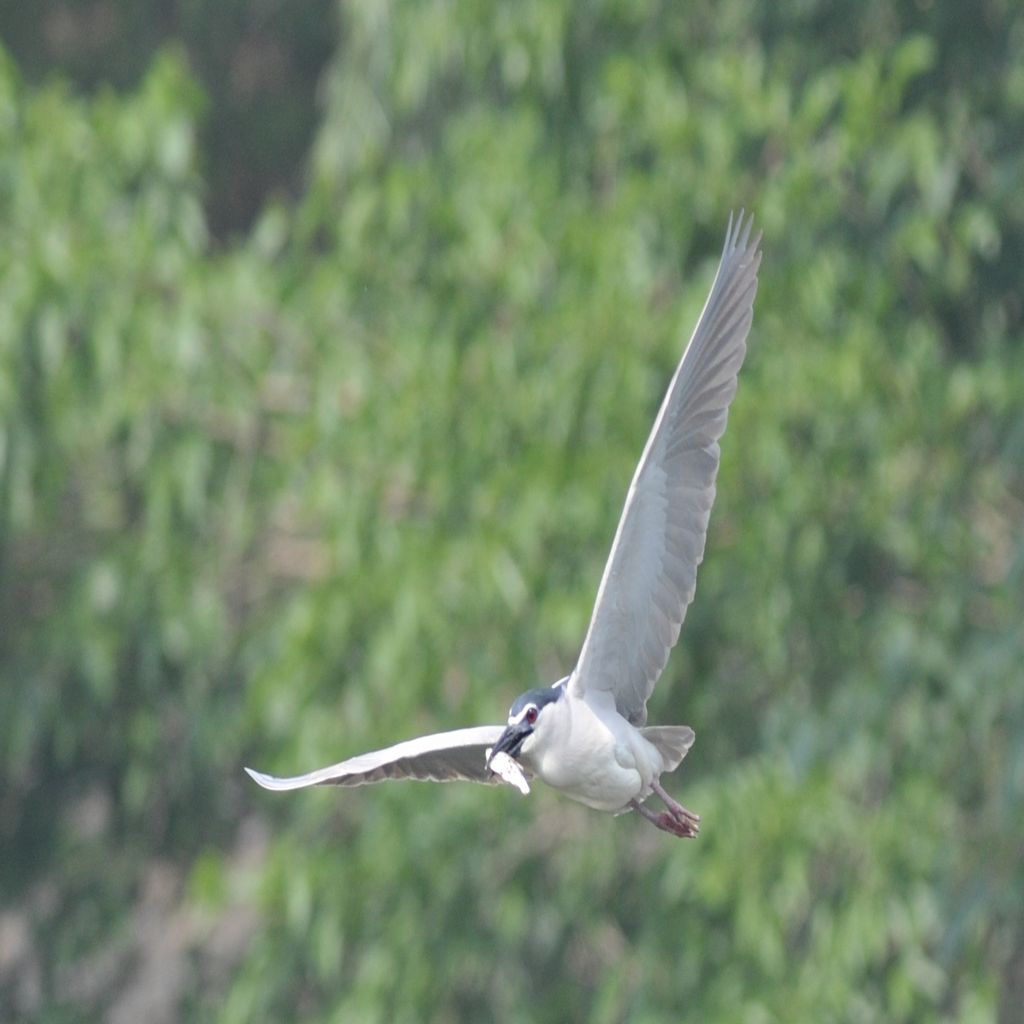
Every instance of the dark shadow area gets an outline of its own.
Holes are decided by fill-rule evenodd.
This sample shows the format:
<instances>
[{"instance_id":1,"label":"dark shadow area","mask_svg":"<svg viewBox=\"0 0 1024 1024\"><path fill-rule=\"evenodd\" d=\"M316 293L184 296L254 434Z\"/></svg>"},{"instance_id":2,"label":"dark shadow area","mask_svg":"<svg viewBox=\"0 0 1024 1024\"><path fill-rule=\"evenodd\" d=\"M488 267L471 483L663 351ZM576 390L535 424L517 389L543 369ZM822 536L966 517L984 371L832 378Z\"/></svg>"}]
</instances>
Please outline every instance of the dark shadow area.
<instances>
[{"instance_id":1,"label":"dark shadow area","mask_svg":"<svg viewBox=\"0 0 1024 1024\"><path fill-rule=\"evenodd\" d=\"M329 0L302 0L298 2L230 0L217 4L129 0L41 0L37 3L3 5L0 9L0 39L14 57L25 80L37 84L59 74L87 94L109 87L121 92L135 89L159 47L180 44L206 94L201 143L206 187L205 204L209 226L218 239L247 230L269 195L295 195L301 190L307 153L318 120L317 85L336 42L335 5Z\"/></svg>"}]
</instances>

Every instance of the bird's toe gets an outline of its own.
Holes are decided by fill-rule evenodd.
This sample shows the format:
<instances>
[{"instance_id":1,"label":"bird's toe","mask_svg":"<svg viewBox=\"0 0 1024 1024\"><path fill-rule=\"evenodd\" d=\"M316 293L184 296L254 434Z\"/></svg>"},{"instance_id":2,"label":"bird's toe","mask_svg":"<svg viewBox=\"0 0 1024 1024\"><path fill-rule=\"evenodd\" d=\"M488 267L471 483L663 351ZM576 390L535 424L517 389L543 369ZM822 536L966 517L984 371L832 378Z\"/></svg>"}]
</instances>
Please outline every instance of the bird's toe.
<instances>
[{"instance_id":1,"label":"bird's toe","mask_svg":"<svg viewBox=\"0 0 1024 1024\"><path fill-rule=\"evenodd\" d=\"M681 818L669 812L663 812L658 817L656 821L657 826L663 830L682 838L695 838L699 832L699 824Z\"/></svg>"}]
</instances>

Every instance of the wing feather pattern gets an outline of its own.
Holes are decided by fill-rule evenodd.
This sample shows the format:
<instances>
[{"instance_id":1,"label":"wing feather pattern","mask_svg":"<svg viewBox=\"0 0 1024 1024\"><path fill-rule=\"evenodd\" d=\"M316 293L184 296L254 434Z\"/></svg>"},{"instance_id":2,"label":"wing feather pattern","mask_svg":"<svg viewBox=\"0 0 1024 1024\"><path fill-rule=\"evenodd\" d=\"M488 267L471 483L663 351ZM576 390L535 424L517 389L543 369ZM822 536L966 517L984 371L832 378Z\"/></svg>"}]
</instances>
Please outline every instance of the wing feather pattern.
<instances>
[{"instance_id":1,"label":"wing feather pattern","mask_svg":"<svg viewBox=\"0 0 1024 1024\"><path fill-rule=\"evenodd\" d=\"M745 354L760 261L760 234L751 240L752 219L730 219L721 261L706 304L670 384L634 476L603 575L581 655L569 684L577 695L594 701L611 696L620 714L638 726L646 721L646 705L679 635L686 611L695 593L697 569L703 557L720 456L719 445Z\"/></svg>"},{"instance_id":2,"label":"wing feather pattern","mask_svg":"<svg viewBox=\"0 0 1024 1024\"><path fill-rule=\"evenodd\" d=\"M280 778L257 772L249 768L244 769L258 784L269 790L284 791L319 785L356 786L390 780L417 780L443 782L459 780L496 784L502 781L485 766L485 751L497 741L504 730L502 726L479 726L430 735L403 742L388 748L363 754L300 776Z\"/></svg>"}]
</instances>

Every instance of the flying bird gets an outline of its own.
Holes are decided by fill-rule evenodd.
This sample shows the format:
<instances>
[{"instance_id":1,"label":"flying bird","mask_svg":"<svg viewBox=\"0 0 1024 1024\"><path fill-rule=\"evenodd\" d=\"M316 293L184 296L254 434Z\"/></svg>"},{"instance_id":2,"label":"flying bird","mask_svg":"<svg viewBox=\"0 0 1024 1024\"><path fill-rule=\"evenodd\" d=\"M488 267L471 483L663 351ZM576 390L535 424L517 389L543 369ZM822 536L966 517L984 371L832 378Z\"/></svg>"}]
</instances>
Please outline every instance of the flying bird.
<instances>
[{"instance_id":1,"label":"flying bird","mask_svg":"<svg viewBox=\"0 0 1024 1024\"><path fill-rule=\"evenodd\" d=\"M666 664L695 591L697 570L702 561L720 457L719 445L745 354L761 256L759 235L752 237L752 219L741 214L729 223L720 263L703 310L672 379L632 479L578 661L571 673L550 686L528 690L513 702L505 724L466 728L416 738L296 777L280 778L245 769L256 782L269 790L290 790L317 785L353 786L393 779L493 783L505 780L527 793L527 777L535 777L574 800L595 809L617 814L634 811L665 832L687 839L697 836L701 819L669 795L659 782L662 774L675 771L695 740L689 726L646 726L646 704ZM654 794L666 806L662 812L651 809L645 802Z\"/></svg>"}]
</instances>

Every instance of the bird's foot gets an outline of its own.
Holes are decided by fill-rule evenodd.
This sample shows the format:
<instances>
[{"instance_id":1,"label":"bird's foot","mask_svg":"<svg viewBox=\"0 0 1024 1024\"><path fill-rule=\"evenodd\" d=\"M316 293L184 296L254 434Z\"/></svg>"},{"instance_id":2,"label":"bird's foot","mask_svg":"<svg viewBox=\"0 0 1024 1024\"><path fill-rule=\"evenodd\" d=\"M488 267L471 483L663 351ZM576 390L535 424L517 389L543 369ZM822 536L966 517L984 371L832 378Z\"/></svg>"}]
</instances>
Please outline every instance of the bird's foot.
<instances>
[{"instance_id":1,"label":"bird's foot","mask_svg":"<svg viewBox=\"0 0 1024 1024\"><path fill-rule=\"evenodd\" d=\"M681 838L696 838L699 832L699 825L677 817L670 812L664 812L657 816L655 823L659 828Z\"/></svg>"},{"instance_id":2,"label":"bird's foot","mask_svg":"<svg viewBox=\"0 0 1024 1024\"><path fill-rule=\"evenodd\" d=\"M670 817L685 831L687 835L696 836L700 830L700 816L679 805L675 808L671 808L665 813Z\"/></svg>"},{"instance_id":3,"label":"bird's foot","mask_svg":"<svg viewBox=\"0 0 1024 1024\"><path fill-rule=\"evenodd\" d=\"M681 817L669 811L658 813L646 807L638 801L633 800L630 805L644 818L660 829L681 838L695 838L699 831L699 819L693 820L696 816Z\"/></svg>"},{"instance_id":4,"label":"bird's foot","mask_svg":"<svg viewBox=\"0 0 1024 1024\"><path fill-rule=\"evenodd\" d=\"M669 813L681 827L688 830L687 834L695 836L699 832L700 824L700 816L686 808L667 793L657 780L652 785L652 790L666 805Z\"/></svg>"}]
</instances>

